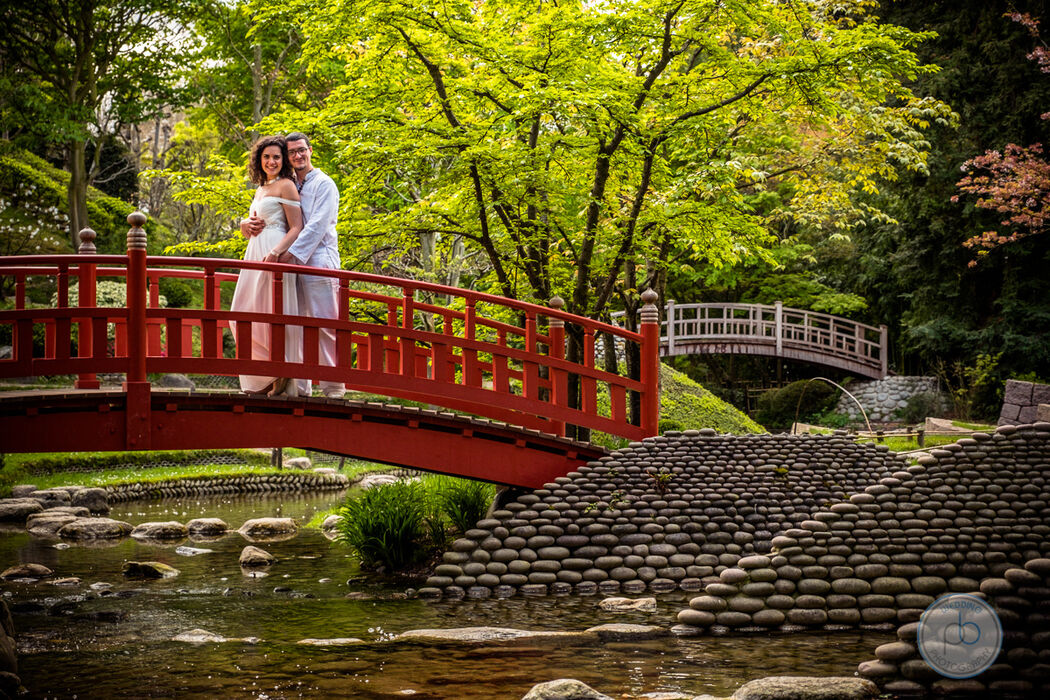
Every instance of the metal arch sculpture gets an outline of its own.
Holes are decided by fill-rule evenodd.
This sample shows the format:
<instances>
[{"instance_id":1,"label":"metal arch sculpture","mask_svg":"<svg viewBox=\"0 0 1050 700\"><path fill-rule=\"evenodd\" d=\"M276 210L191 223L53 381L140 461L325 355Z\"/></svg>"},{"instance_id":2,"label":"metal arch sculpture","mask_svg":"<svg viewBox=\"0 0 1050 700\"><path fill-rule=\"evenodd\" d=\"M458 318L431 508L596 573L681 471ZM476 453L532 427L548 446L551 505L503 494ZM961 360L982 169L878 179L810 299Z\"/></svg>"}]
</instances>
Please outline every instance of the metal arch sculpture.
<instances>
[{"instance_id":1,"label":"metal arch sculpture","mask_svg":"<svg viewBox=\"0 0 1050 700\"><path fill-rule=\"evenodd\" d=\"M93 233L85 230L80 255L0 257L0 276L14 281L15 308L0 312L0 333L9 328L13 351L10 358L0 360L0 378L77 374L77 389L97 389L99 373L124 373L127 417L125 449L151 449L151 386L147 375L165 373L282 376L341 382L354 389L423 402L557 436L564 435L569 424L637 440L656 434L658 421L658 326L654 292L646 292L640 333L562 312L559 298L546 307L458 288L349 271L309 269L309 274L334 278L339 286L340 318L332 320L271 313L232 312L222 306L223 291L235 283L240 268L273 271L273 308L283 309L284 274L308 272L298 266L222 259L151 257L146 255L145 215L129 215L128 256L94 254ZM603 370L595 360L595 339L600 335L640 346L641 376L636 379ZM202 309L160 307L159 281L167 276L202 285ZM26 302L27 279L44 276L54 279L56 304L47 308L32 308ZM124 280L127 292L125 308L97 307L96 288L98 279ZM303 328L303 362L294 364L272 349L285 347L285 330L292 325ZM253 324L269 324L271 332L271 358L252 360L250 338ZM337 336L337 366L320 365L317 339L326 328ZM580 362L566 358L567 324L583 342ZM631 422L629 404L632 392L639 398L640 418ZM224 351L224 334L236 341L235 355ZM34 350L34 331L44 335L43 349ZM570 400L570 380L579 387L578 400ZM77 283L77 299L69 298L72 284Z\"/></svg>"}]
</instances>

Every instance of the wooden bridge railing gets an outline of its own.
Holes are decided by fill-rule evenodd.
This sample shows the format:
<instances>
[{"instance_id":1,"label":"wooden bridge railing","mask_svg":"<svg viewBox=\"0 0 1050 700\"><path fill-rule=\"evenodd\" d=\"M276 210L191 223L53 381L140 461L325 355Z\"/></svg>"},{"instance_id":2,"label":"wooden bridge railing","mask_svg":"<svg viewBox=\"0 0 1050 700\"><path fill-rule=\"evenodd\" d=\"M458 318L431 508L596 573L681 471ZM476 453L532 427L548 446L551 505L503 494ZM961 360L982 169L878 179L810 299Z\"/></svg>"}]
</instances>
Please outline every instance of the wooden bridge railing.
<instances>
[{"instance_id":1,"label":"wooden bridge railing","mask_svg":"<svg viewBox=\"0 0 1050 700\"><path fill-rule=\"evenodd\" d=\"M571 424L633 439L656 434L658 422L658 316L655 293L646 292L639 333L560 311L563 304L557 297L544 307L463 289L362 273L225 259L147 257L143 214L129 215L128 256L94 254L93 232L83 231L80 255L0 257L0 283L14 287L14 308L0 312L0 345L11 342L12 357L0 360L0 378L77 374L77 388L97 388L99 373L125 373L129 405L149 406L150 373L277 376L342 382L350 388L429 403L560 435ZM340 318L321 319L272 313L230 312L227 300L242 268L273 271L274 309L283 309L284 275L292 273L331 277L338 283ZM606 371L596 362L595 340L600 334L640 346L641 377L631 378ZM159 282L164 277L183 279L200 286L201 308L169 308L160 306ZM120 308L96 307L96 280L114 279L126 282L126 305ZM27 279L45 276L55 285L55 303L36 308L27 300ZM251 331L254 324L267 324L271 331L271 357L264 359L251 358ZM285 329L302 327L302 362L289 362L283 356ZM321 365L317 343L322 332L336 334L337 365ZM581 338L582 358L569 360L567 334ZM631 393L639 395L640 415L631 420ZM69 293L74 282L78 286L75 300Z\"/></svg>"},{"instance_id":2,"label":"wooden bridge railing","mask_svg":"<svg viewBox=\"0 0 1050 700\"><path fill-rule=\"evenodd\" d=\"M888 331L885 325L876 327L829 314L787 307L781 304L707 303L676 304L672 299L665 306L664 319L661 324L661 354L668 356L706 351L740 350L748 346L762 348L757 354L800 359L819 360L824 364L863 372L871 376L885 377L888 373Z\"/></svg>"}]
</instances>

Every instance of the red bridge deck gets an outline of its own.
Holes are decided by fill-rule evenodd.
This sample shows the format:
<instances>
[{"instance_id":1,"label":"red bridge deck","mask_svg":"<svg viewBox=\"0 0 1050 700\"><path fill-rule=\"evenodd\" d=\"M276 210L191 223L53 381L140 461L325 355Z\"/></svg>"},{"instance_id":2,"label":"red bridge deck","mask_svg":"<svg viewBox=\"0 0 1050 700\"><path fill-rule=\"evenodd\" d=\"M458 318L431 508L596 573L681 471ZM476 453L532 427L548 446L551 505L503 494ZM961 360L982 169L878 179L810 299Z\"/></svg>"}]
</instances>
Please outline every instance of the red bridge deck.
<instances>
[{"instance_id":1,"label":"red bridge deck","mask_svg":"<svg viewBox=\"0 0 1050 700\"><path fill-rule=\"evenodd\" d=\"M362 273L310 269L310 274L337 279L341 317L330 320L271 313L232 312L223 306L242 268L274 271L274 309L283 309L283 275L305 271L297 266L218 259L146 257L142 214L132 214L128 256L98 256L88 239L78 255L0 257L0 281L15 287L15 309L0 311L0 334L11 337L12 358L0 360L0 378L77 374L77 389L98 390L98 373L124 373L123 392L44 393L0 398L0 442L4 451L97 450L301 446L509 484L537 486L602 453L596 448L563 439L568 424L637 440L657 433L659 328L654 294L647 292L640 333L565 313L557 298L549 308L462 289ZM154 392L147 375L165 373L282 376L341 382L352 389L417 401L500 422L494 423L450 414L317 399L286 400L231 394ZM303 328L302 363L287 362L280 351L263 360L250 357L252 324L270 325L273 348L284 348L287 327ZM595 340L601 335L608 343L637 345L642 362L638 379L604 371L596 361ZM201 285L202 309L167 308L160 305L159 281L168 276ZM96 307L96 280L113 279L126 283L126 307ZM33 309L26 304L27 281L42 276L54 282L57 304ZM319 363L318 339L323 331L335 333L338 358L335 367ZM631 421L631 395L636 395L640 413ZM568 352L570 338L577 340L578 353Z\"/></svg>"}]
</instances>

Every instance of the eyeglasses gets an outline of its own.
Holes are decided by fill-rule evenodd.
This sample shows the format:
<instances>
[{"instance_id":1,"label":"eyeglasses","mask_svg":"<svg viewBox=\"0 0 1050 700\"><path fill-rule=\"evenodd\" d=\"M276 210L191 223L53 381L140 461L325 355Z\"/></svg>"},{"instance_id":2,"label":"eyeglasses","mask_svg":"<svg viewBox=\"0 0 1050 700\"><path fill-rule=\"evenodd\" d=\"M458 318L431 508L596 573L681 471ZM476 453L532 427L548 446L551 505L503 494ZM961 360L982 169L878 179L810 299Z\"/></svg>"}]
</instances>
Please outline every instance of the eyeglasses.
<instances>
[{"instance_id":1,"label":"eyeglasses","mask_svg":"<svg viewBox=\"0 0 1050 700\"><path fill-rule=\"evenodd\" d=\"M305 147L304 148L300 148L288 151L290 156L295 156L302 155L307 153L309 149Z\"/></svg>"}]
</instances>

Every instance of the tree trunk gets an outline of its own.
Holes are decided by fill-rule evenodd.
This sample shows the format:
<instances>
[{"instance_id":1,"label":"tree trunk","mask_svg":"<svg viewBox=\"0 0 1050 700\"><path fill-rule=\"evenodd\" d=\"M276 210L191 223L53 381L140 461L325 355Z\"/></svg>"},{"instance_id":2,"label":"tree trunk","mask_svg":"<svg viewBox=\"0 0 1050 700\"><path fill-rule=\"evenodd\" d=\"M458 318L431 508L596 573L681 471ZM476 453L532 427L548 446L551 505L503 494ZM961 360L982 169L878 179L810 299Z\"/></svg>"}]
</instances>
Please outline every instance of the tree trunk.
<instances>
[{"instance_id":1,"label":"tree trunk","mask_svg":"<svg viewBox=\"0 0 1050 700\"><path fill-rule=\"evenodd\" d=\"M70 177L67 193L68 197L68 206L70 239L73 250L77 250L79 244L78 235L80 230L89 226L86 203L87 195L88 177L85 154L87 142L76 140L70 144L68 155L68 166Z\"/></svg>"}]
</instances>

